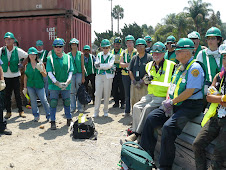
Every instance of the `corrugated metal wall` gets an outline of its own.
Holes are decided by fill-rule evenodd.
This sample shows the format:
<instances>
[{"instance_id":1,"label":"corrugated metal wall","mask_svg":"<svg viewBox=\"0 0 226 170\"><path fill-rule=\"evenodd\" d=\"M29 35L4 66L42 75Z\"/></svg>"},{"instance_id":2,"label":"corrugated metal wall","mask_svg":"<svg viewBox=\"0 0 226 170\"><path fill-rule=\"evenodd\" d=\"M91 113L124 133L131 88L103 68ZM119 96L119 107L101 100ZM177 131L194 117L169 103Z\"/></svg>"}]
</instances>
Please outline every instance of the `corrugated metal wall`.
<instances>
[{"instance_id":1,"label":"corrugated metal wall","mask_svg":"<svg viewBox=\"0 0 226 170\"><path fill-rule=\"evenodd\" d=\"M35 42L40 39L44 42L44 48L48 50L52 49L52 44L53 40L57 37L64 38L67 43L65 49L66 53L69 50L68 43L72 37L77 38L80 42L79 46L79 50L82 50L82 47L87 44L91 46L91 25L71 15L63 15L61 16L53 16L31 17L16 18L4 19L0 19L0 29L1 27L0 36L0 46L3 46L5 44L3 38L5 33L9 31L13 33L17 39L22 49L27 50L32 46L35 46Z\"/></svg>"}]
</instances>

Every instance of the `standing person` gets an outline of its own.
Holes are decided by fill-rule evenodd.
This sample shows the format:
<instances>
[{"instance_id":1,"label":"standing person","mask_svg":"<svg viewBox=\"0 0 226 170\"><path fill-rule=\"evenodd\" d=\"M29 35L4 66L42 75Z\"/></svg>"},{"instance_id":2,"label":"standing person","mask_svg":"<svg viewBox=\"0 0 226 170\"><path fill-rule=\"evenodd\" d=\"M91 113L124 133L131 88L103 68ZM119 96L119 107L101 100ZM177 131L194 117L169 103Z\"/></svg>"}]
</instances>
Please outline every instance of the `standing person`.
<instances>
[{"instance_id":1,"label":"standing person","mask_svg":"<svg viewBox=\"0 0 226 170\"><path fill-rule=\"evenodd\" d=\"M135 103L137 103L143 96L147 95L147 87L144 83L143 79L146 73L145 68L146 64L154 59L152 57L149 53L148 55L145 51L146 43L145 39L139 38L136 40L136 46L138 53L137 55L133 56L129 66L129 75L132 83L131 88L131 102L132 108Z\"/></svg>"},{"instance_id":2,"label":"standing person","mask_svg":"<svg viewBox=\"0 0 226 170\"><path fill-rule=\"evenodd\" d=\"M152 42L152 38L148 35L144 37L145 42L146 40L147 45L146 50L145 48L146 53L150 53L151 52Z\"/></svg>"},{"instance_id":3,"label":"standing person","mask_svg":"<svg viewBox=\"0 0 226 170\"><path fill-rule=\"evenodd\" d=\"M108 108L110 95L112 87L112 83L114 76L114 72L113 68L115 59L114 55L110 53L110 41L106 39L105 39L101 41L101 47L103 50L103 52L98 53L97 58L96 56L95 66L97 70L96 71L95 88L96 86L95 95L95 103L94 114L93 116L94 118L99 116L99 110L103 92L104 94L104 109L103 107L104 116L107 117L108 115Z\"/></svg>"},{"instance_id":4,"label":"standing person","mask_svg":"<svg viewBox=\"0 0 226 170\"><path fill-rule=\"evenodd\" d=\"M130 92L131 80L129 75L129 71L128 70L129 64L133 56L137 54L137 50L134 48L134 44L135 40L133 36L132 35L128 35L127 37L126 35L125 41L127 48L122 52L120 61L120 65L123 69L122 70L122 80L124 88L125 94L125 105L126 103L125 112L125 116L129 115L130 113L131 108L130 101Z\"/></svg>"},{"instance_id":5,"label":"standing person","mask_svg":"<svg viewBox=\"0 0 226 170\"><path fill-rule=\"evenodd\" d=\"M195 155L196 169L199 170L206 170L207 168L206 148L215 138L216 140L214 149L213 156L211 160L211 166L207 169L216 170L224 169L223 166L224 160L226 156L226 145L225 141L226 137L226 89L226 82L225 78L226 76L226 45L220 45L219 51L223 56L223 70L214 77L211 87L208 89L207 100L208 102L212 103L208 111L205 115L201 125L203 126L201 130L194 140L193 146L193 150ZM205 119L209 114L209 113L214 116L206 122Z\"/></svg>"},{"instance_id":6,"label":"standing person","mask_svg":"<svg viewBox=\"0 0 226 170\"><path fill-rule=\"evenodd\" d=\"M76 98L76 94L80 85L85 82L85 78L84 63L84 54L80 51L78 51L78 48L79 42L76 38L72 38L69 43L71 50L72 51L67 54L71 56L73 63L74 70L73 75L71 80L71 84L72 84L70 97L71 101L71 113L74 113L76 109L76 101L77 103L77 107L79 112L83 112L84 111L83 106Z\"/></svg>"},{"instance_id":7,"label":"standing person","mask_svg":"<svg viewBox=\"0 0 226 170\"><path fill-rule=\"evenodd\" d=\"M5 106L4 105L4 90L6 86L4 79L2 67L1 65L3 64L3 63L0 58L0 134L11 135L12 133L11 131L6 128L7 122L3 120L3 111Z\"/></svg>"},{"instance_id":8,"label":"standing person","mask_svg":"<svg viewBox=\"0 0 226 170\"><path fill-rule=\"evenodd\" d=\"M13 33L9 32L7 32L4 37L6 46L0 48L0 53L1 59L3 63L2 68L3 68L4 76L6 84L5 95L5 107L7 112L5 116L6 119L10 118L12 114L11 113L11 100L12 92L14 91L16 101L18 109L19 115L19 116L24 118L26 117L22 108L22 103L20 91L20 78L21 74L18 67L19 63L21 59L27 58L28 54L26 52L19 48L14 46L15 37L14 37Z\"/></svg>"},{"instance_id":9,"label":"standing person","mask_svg":"<svg viewBox=\"0 0 226 170\"><path fill-rule=\"evenodd\" d=\"M88 91L88 85L89 81L91 82L91 86L92 86L91 92L93 103L94 105L95 101L95 95L94 97L95 88L95 77L96 73L95 75L96 70L94 65L95 61L94 55L90 54L90 47L89 45L85 45L83 48L84 58L84 62L85 68L84 66L85 72L85 81L84 85L86 86L87 93Z\"/></svg>"},{"instance_id":10,"label":"standing person","mask_svg":"<svg viewBox=\"0 0 226 170\"><path fill-rule=\"evenodd\" d=\"M70 112L70 98L71 80L74 69L71 57L63 52L64 42L60 39L58 38L53 41L53 47L54 53L53 53L48 57L47 58L47 63L46 70L48 74L49 78L49 82L50 102L50 112L51 126L51 130L56 130L56 125L55 120L56 110L58 102L59 94L61 94L63 100L64 110L67 121L67 126L70 126L70 124L72 120L72 116Z\"/></svg>"},{"instance_id":11,"label":"standing person","mask_svg":"<svg viewBox=\"0 0 226 170\"><path fill-rule=\"evenodd\" d=\"M188 38L192 40L195 46L193 47L195 47L194 52L194 58L195 60L198 54L202 49L201 45L200 44L200 40L201 38L199 33L195 31L192 32L188 34Z\"/></svg>"},{"instance_id":12,"label":"standing person","mask_svg":"<svg viewBox=\"0 0 226 170\"><path fill-rule=\"evenodd\" d=\"M166 49L165 45L161 42L157 42L152 46L153 61L150 62L146 64L145 70L147 74L144 80L145 84L149 85L148 86L148 94L142 97L140 101L134 104L133 109L133 131L134 133L126 138L126 141L135 141L137 138L142 132L145 121L149 113L153 110L161 106L162 102L162 101L166 99L167 91L170 84L172 75L174 70L174 67L175 63L171 61L164 59L164 54L165 56Z\"/></svg>"},{"instance_id":13,"label":"standing person","mask_svg":"<svg viewBox=\"0 0 226 170\"><path fill-rule=\"evenodd\" d=\"M41 101L41 102L44 107L46 114L46 118L48 122L50 117L49 104L46 97L44 86L44 82L43 77L46 77L47 75L44 64L41 62L42 63L38 63L38 52L36 48L35 47L31 47L28 51L28 62L25 69L24 84L24 88L23 92L26 97L28 91L30 97L32 109L32 112L34 116L34 121L37 122L39 121L40 117L39 110L37 104L37 95Z\"/></svg>"},{"instance_id":14,"label":"standing person","mask_svg":"<svg viewBox=\"0 0 226 170\"><path fill-rule=\"evenodd\" d=\"M112 89L114 99L115 103L113 106L115 108L119 107L119 101L121 101L121 104L120 108L123 109L124 109L125 99L125 94L122 79L121 69L122 70L120 66L120 56L122 52L121 43L121 39L120 37L116 37L114 40L114 49L112 49L111 53L115 55L115 64L114 64L116 69L115 74L115 76L113 80Z\"/></svg>"},{"instance_id":15,"label":"standing person","mask_svg":"<svg viewBox=\"0 0 226 170\"><path fill-rule=\"evenodd\" d=\"M172 61L178 64L180 62L176 59L175 48L171 46L176 43L176 39L175 37L171 35L172 36L168 36L166 40L166 43L165 43L167 47L167 52L165 54L164 58Z\"/></svg>"},{"instance_id":16,"label":"standing person","mask_svg":"<svg viewBox=\"0 0 226 170\"><path fill-rule=\"evenodd\" d=\"M44 64L46 66L48 51L46 50L44 50L43 45L44 45L43 42L44 41L38 40L36 42L36 48L38 52L38 59L39 63L41 60ZM48 100L49 93L48 88L48 76L44 77L43 77L45 85L45 93Z\"/></svg>"},{"instance_id":17,"label":"standing person","mask_svg":"<svg viewBox=\"0 0 226 170\"><path fill-rule=\"evenodd\" d=\"M173 74L168 93L169 94L163 102L161 107L152 111L148 116L144 125L143 131L141 137L141 145L154 159L154 152L157 141L157 137L155 134L156 128L162 127L161 145L159 161L160 166L160 170L171 170L172 166L175 156L175 145L174 143L178 135L180 135L184 127L188 121L194 118L200 114L202 110L203 104L203 89L205 73L203 68L202 63L193 60L193 55L194 45L193 41L187 38L181 38L178 42L176 46L176 59L183 64L177 68Z\"/></svg>"}]
</instances>

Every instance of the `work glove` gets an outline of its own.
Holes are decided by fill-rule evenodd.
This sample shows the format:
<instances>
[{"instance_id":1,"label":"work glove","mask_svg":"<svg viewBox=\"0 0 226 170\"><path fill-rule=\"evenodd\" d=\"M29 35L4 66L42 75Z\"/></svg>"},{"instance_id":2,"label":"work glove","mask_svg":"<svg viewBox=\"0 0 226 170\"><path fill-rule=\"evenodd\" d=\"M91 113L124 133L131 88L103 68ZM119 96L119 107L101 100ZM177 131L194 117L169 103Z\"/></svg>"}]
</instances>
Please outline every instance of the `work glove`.
<instances>
[{"instance_id":1,"label":"work glove","mask_svg":"<svg viewBox=\"0 0 226 170\"><path fill-rule=\"evenodd\" d=\"M4 80L0 80L0 91L4 90L6 86L5 81Z\"/></svg>"},{"instance_id":2,"label":"work glove","mask_svg":"<svg viewBox=\"0 0 226 170\"><path fill-rule=\"evenodd\" d=\"M55 85L61 89L63 88L63 84L57 81L53 84Z\"/></svg>"},{"instance_id":3,"label":"work glove","mask_svg":"<svg viewBox=\"0 0 226 170\"><path fill-rule=\"evenodd\" d=\"M151 76L145 75L143 79L144 83L147 84L151 84L152 79L153 81L153 76Z\"/></svg>"},{"instance_id":4,"label":"work glove","mask_svg":"<svg viewBox=\"0 0 226 170\"><path fill-rule=\"evenodd\" d=\"M41 72L44 72L44 70L42 62L36 64L36 68Z\"/></svg>"},{"instance_id":5,"label":"work glove","mask_svg":"<svg viewBox=\"0 0 226 170\"><path fill-rule=\"evenodd\" d=\"M136 85L137 81L135 80L133 80L132 83L134 85Z\"/></svg>"},{"instance_id":6,"label":"work glove","mask_svg":"<svg viewBox=\"0 0 226 170\"><path fill-rule=\"evenodd\" d=\"M95 68L99 68L100 67L100 63L96 63L94 64Z\"/></svg>"},{"instance_id":7,"label":"work glove","mask_svg":"<svg viewBox=\"0 0 226 170\"><path fill-rule=\"evenodd\" d=\"M22 92L23 92L24 96L26 96L27 92L27 88L24 88Z\"/></svg>"},{"instance_id":8,"label":"work glove","mask_svg":"<svg viewBox=\"0 0 226 170\"><path fill-rule=\"evenodd\" d=\"M168 100L164 100L162 103L163 109L165 113L166 118L167 117L171 117L173 113L173 101L170 99L166 99Z\"/></svg>"},{"instance_id":9,"label":"work glove","mask_svg":"<svg viewBox=\"0 0 226 170\"><path fill-rule=\"evenodd\" d=\"M207 94L214 95L219 95L220 93L214 86L210 86L207 91Z\"/></svg>"},{"instance_id":10,"label":"work glove","mask_svg":"<svg viewBox=\"0 0 226 170\"><path fill-rule=\"evenodd\" d=\"M226 102L226 95L223 95L221 98L222 103L223 102Z\"/></svg>"},{"instance_id":11,"label":"work glove","mask_svg":"<svg viewBox=\"0 0 226 170\"><path fill-rule=\"evenodd\" d=\"M72 81L66 81L65 83L61 83L63 87L62 90L66 90L66 89L71 82Z\"/></svg>"}]
</instances>

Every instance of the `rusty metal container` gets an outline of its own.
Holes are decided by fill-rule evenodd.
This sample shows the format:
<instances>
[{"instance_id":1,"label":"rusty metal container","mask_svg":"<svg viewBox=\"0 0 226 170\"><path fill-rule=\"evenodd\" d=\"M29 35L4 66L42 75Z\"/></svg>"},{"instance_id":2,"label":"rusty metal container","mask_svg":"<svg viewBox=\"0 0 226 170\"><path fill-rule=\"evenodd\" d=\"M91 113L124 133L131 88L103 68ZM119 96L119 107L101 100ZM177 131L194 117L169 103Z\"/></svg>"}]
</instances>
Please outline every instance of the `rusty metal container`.
<instances>
[{"instance_id":1,"label":"rusty metal container","mask_svg":"<svg viewBox=\"0 0 226 170\"><path fill-rule=\"evenodd\" d=\"M69 13L74 15L83 20L89 22L91 22L91 0L0 0L0 17L12 17L31 16L52 15L56 15Z\"/></svg>"},{"instance_id":2,"label":"rusty metal container","mask_svg":"<svg viewBox=\"0 0 226 170\"><path fill-rule=\"evenodd\" d=\"M42 40L44 43L44 48L48 50L52 50L52 43L54 39L58 37L63 38L66 42L65 51L68 52L69 50L69 42L71 38L77 38L79 41L79 50L82 50L83 46L87 44L91 46L91 24L83 21L77 18L72 15L62 15L58 16L50 16L28 17L14 18L0 19L0 29L1 27L0 36L0 46L3 46L5 43L3 38L5 33L9 31L13 33L18 41L20 47L26 51L32 46L35 46L35 42L38 40Z\"/></svg>"}]
</instances>

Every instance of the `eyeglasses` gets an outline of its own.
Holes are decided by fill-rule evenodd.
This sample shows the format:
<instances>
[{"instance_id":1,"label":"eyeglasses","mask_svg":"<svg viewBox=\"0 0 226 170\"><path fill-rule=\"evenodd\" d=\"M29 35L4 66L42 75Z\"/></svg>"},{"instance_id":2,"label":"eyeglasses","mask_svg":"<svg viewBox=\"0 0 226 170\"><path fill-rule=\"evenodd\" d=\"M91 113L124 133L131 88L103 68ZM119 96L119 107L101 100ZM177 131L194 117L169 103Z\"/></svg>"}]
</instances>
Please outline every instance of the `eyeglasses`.
<instances>
[{"instance_id":1,"label":"eyeglasses","mask_svg":"<svg viewBox=\"0 0 226 170\"><path fill-rule=\"evenodd\" d=\"M207 37L207 40L216 40L218 38L214 37Z\"/></svg>"},{"instance_id":2,"label":"eyeglasses","mask_svg":"<svg viewBox=\"0 0 226 170\"><path fill-rule=\"evenodd\" d=\"M153 51L157 51L161 52L165 50L166 49L165 46L155 45L153 45L152 49Z\"/></svg>"},{"instance_id":3,"label":"eyeglasses","mask_svg":"<svg viewBox=\"0 0 226 170\"><path fill-rule=\"evenodd\" d=\"M167 42L167 44L175 44L172 42Z\"/></svg>"},{"instance_id":4,"label":"eyeglasses","mask_svg":"<svg viewBox=\"0 0 226 170\"><path fill-rule=\"evenodd\" d=\"M175 53L178 54L183 52L187 52L186 51L180 50L176 50Z\"/></svg>"},{"instance_id":5,"label":"eyeglasses","mask_svg":"<svg viewBox=\"0 0 226 170\"><path fill-rule=\"evenodd\" d=\"M103 49L108 49L108 47L103 47Z\"/></svg>"},{"instance_id":6,"label":"eyeglasses","mask_svg":"<svg viewBox=\"0 0 226 170\"><path fill-rule=\"evenodd\" d=\"M139 44L135 47L139 48L137 47L141 48L145 48L145 45Z\"/></svg>"},{"instance_id":7,"label":"eyeglasses","mask_svg":"<svg viewBox=\"0 0 226 170\"><path fill-rule=\"evenodd\" d=\"M54 48L62 48L64 46L54 46Z\"/></svg>"}]
</instances>

